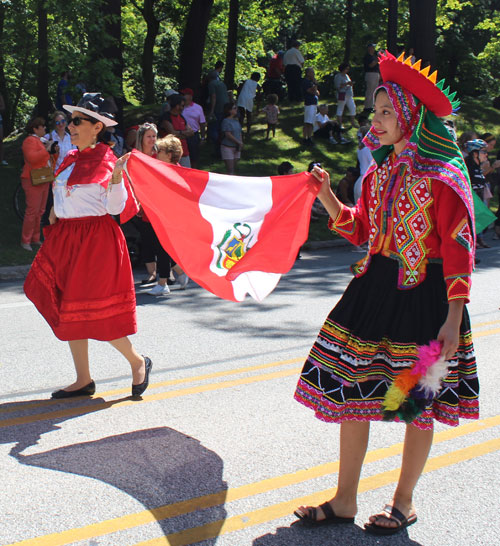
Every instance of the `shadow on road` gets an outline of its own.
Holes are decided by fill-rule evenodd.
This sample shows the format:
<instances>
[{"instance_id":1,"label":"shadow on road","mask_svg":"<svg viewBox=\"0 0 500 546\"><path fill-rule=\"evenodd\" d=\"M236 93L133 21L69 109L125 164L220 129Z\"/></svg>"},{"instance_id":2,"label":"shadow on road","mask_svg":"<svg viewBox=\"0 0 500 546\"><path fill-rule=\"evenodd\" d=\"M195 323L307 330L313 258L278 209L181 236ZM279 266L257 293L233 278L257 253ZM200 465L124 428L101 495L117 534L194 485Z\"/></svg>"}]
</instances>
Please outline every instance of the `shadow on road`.
<instances>
[{"instance_id":1,"label":"shadow on road","mask_svg":"<svg viewBox=\"0 0 500 546\"><path fill-rule=\"evenodd\" d=\"M168 541L168 535L191 527L210 523L210 536L203 541L207 546L214 545L226 516L224 505L227 493L227 486L223 479L223 461L216 453L205 447L196 439L167 427L140 430L67 446L37 454L23 455L24 450L37 444L42 435L60 429L59 425L69 417L57 417L19 426L12 426L2 429L1 443L15 443L9 454L24 465L84 476L109 484L138 500L153 517L145 518L149 521L157 521ZM0 414L15 409L25 413L40 400L0 405ZM56 479L53 488L45 491L46 501L49 505L57 495L59 485ZM95 406L86 406L87 414L103 408L103 398L95 399ZM85 506L87 502L86 490L75 489L74 495L82 495L81 504L75 498L75 504ZM130 527L138 525L132 521Z\"/></svg>"},{"instance_id":2,"label":"shadow on road","mask_svg":"<svg viewBox=\"0 0 500 546\"><path fill-rule=\"evenodd\" d=\"M368 546L382 545L386 544L392 546L423 546L418 542L410 539L406 531L402 531L398 535L389 537L378 537L367 534L362 528L357 525L333 525L315 529L305 528L299 523L286 527L281 527L277 529L275 533L269 533L257 538L252 542L252 546L331 546L335 544L347 546Z\"/></svg>"}]
</instances>

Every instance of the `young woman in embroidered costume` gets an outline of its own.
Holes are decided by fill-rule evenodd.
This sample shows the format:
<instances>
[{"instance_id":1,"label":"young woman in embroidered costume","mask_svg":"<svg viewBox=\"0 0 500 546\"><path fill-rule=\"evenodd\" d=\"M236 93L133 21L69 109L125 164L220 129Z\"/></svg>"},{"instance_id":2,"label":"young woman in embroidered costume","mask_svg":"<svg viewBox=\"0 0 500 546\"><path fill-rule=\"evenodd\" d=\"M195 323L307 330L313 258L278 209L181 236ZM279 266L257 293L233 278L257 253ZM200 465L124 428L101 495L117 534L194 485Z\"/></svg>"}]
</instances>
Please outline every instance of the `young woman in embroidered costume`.
<instances>
[{"instance_id":1,"label":"young woman in embroidered costume","mask_svg":"<svg viewBox=\"0 0 500 546\"><path fill-rule=\"evenodd\" d=\"M117 161L111 149L99 140L106 128L117 124L110 115L101 111L104 101L99 93L84 95L78 106L64 106L72 115L69 126L72 143L77 146L77 150L70 151L59 168L53 185L54 205L50 215L50 225L44 230L45 240L33 263L24 285L25 294L33 302L60 340L68 341L76 370L76 381L67 387L52 393L52 398L67 398L92 395L95 391L95 384L90 375L88 349L88 339L107 341L127 359L132 369L132 395L140 395L147 389L152 361L138 354L127 336L136 333L136 304L133 278L125 239L118 225L109 215L121 214L123 222L137 213L138 208L128 187L122 179L123 158Z\"/></svg>"},{"instance_id":2,"label":"young woman in embroidered costume","mask_svg":"<svg viewBox=\"0 0 500 546\"><path fill-rule=\"evenodd\" d=\"M468 301L474 250L474 230L472 196L466 168L457 146L438 117L448 116L459 103L428 69L420 70L420 61L414 64L386 53L380 57L380 70L384 83L376 91L372 127L364 140L375 160L365 176L361 198L354 209L339 203L331 190L328 173L318 168L312 173L322 183L318 196L330 215L330 227L356 245L368 242L368 255L353 267L354 278L324 324L304 366L295 394L297 400L314 411L321 421L340 423L340 463L337 492L332 499L318 507L300 507L294 513L305 524L311 526L334 523L353 523L357 510L357 490L369 435L369 421L386 418L383 408L384 397L393 381L416 363L418 347L437 339L441 344L441 354L447 361L448 371L442 382L443 388L415 419L407 424L400 477L392 500L383 511L371 517L364 529L372 534L393 534L417 521L413 492L427 459L432 444L434 420L456 426L460 417L478 419L478 381L468 315L464 304Z\"/></svg>"}]
</instances>

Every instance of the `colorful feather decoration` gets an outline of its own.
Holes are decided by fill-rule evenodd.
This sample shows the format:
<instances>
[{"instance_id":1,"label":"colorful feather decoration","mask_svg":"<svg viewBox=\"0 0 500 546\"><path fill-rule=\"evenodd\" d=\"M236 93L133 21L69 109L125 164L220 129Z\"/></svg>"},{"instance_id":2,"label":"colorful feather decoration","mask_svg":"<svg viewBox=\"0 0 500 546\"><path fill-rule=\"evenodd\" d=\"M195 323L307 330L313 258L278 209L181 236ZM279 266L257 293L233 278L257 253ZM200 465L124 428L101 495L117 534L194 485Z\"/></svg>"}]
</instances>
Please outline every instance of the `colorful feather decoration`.
<instances>
[{"instance_id":1,"label":"colorful feather decoration","mask_svg":"<svg viewBox=\"0 0 500 546\"><path fill-rule=\"evenodd\" d=\"M441 382L448 372L447 363L441 355L442 344L438 340L433 340L427 345L418 347L417 354L418 358L411 368L405 370L398 375L388 389L382 403L384 420L390 421L397 417L410 424L430 404L441 388Z\"/></svg>"}]
</instances>

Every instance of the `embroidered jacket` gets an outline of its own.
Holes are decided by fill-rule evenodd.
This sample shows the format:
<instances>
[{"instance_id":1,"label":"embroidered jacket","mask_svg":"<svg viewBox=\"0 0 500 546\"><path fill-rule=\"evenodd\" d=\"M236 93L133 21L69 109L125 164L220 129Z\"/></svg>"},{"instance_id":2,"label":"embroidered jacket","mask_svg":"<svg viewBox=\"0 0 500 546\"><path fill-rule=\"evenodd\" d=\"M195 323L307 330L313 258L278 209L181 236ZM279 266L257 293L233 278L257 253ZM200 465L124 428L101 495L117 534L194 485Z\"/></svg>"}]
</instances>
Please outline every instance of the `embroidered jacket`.
<instances>
[{"instance_id":1,"label":"embroidered jacket","mask_svg":"<svg viewBox=\"0 0 500 546\"><path fill-rule=\"evenodd\" d=\"M410 175L404 163L392 170L393 159L390 155L379 167L373 166L363 181L362 195L355 208L343 206L334 223L330 218L329 227L356 245L368 242L368 253L364 258L352 266L353 273L358 277L364 274L369 266L372 255L380 253L399 262L398 289L410 289L419 284L425 279L427 262L442 262L449 301L455 299L469 300L471 277L474 262L472 233L467 210L462 200L456 192L440 180Z\"/></svg>"}]
</instances>

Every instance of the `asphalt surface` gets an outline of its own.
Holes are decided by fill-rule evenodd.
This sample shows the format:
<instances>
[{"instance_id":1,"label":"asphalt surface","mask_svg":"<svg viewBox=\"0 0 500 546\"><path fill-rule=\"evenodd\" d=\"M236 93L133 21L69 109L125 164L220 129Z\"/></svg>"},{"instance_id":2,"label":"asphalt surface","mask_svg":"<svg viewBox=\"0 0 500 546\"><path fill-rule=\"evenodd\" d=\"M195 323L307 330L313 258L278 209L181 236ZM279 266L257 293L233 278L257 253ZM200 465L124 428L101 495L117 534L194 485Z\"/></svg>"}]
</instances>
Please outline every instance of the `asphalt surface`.
<instances>
[{"instance_id":1,"label":"asphalt surface","mask_svg":"<svg viewBox=\"0 0 500 546\"><path fill-rule=\"evenodd\" d=\"M478 251L482 261L473 276L471 315L481 382L481 420L465 422L455 429L437 423L434 447L416 493L418 522L394 538L373 538L362 531L364 521L390 500L398 474L404 426L392 423L374 423L360 488L359 509L355 525L310 530L294 524L293 510L299 505L321 503L332 496L338 468L338 425L325 424L292 399L301 365L323 321L351 278L347 265L363 256L347 248L308 250L262 305L249 300L239 304L223 301L190 283L184 292L173 288L170 296L154 298L137 289L139 333L132 338L137 349L153 359L152 383L140 402L129 400L131 378L125 361L106 343L90 342L91 367L98 391L92 399L48 401L51 391L73 382L73 369L67 344L57 340L35 308L24 298L21 280L0 282L0 373L2 389L0 396L0 545L156 546L162 545L247 546L400 545L453 546L461 544L500 545L499 503L500 465L500 412L498 402L500 387L500 298L498 290L500 242L492 240L493 249Z\"/></svg>"}]
</instances>

